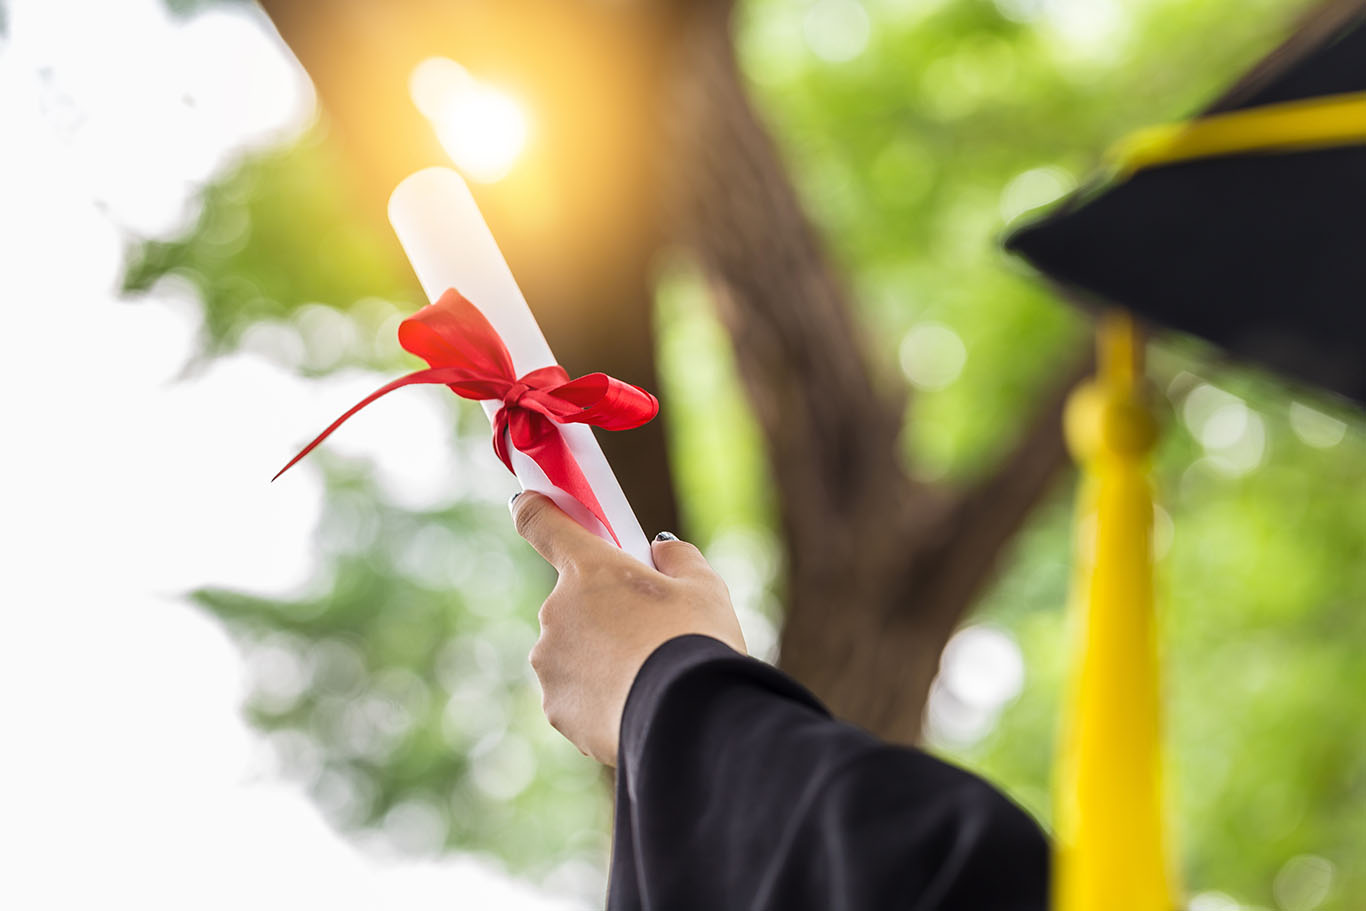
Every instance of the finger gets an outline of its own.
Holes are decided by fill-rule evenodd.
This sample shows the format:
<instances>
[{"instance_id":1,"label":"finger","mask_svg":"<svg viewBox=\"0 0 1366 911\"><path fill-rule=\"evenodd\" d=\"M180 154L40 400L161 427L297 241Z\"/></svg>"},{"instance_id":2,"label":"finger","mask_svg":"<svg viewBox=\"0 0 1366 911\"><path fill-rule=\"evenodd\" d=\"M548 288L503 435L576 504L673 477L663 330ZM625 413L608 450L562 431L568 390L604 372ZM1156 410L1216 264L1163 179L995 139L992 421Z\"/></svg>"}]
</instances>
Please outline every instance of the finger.
<instances>
[{"instance_id":1,"label":"finger","mask_svg":"<svg viewBox=\"0 0 1366 911\"><path fill-rule=\"evenodd\" d=\"M515 496L510 506L517 531L542 557L562 573L573 563L591 558L602 559L605 555L616 552L616 548L581 526L560 509L549 498L535 492L527 491Z\"/></svg>"},{"instance_id":2,"label":"finger","mask_svg":"<svg viewBox=\"0 0 1366 911\"><path fill-rule=\"evenodd\" d=\"M657 569L665 575L676 578L715 577L715 573L711 568L697 547L690 543L678 539L669 532L661 532L653 541L651 547L651 555Z\"/></svg>"}]
</instances>

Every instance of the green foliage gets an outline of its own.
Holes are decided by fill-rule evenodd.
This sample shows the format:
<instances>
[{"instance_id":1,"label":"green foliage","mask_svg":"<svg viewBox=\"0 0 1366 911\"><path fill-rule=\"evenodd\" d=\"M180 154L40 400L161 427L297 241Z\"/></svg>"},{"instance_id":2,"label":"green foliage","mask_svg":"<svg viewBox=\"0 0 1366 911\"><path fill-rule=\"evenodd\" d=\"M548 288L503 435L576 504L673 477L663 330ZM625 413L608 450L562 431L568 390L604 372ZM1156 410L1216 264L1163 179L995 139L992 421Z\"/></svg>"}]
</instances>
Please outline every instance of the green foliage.
<instances>
[{"instance_id":1,"label":"green foliage","mask_svg":"<svg viewBox=\"0 0 1366 911\"><path fill-rule=\"evenodd\" d=\"M349 315L360 324L355 336L373 338L381 322L393 314L375 301L417 299L418 295L395 241L369 218L364 218L347 194L348 177L322 127L316 126L300 140L287 147L258 154L242 161L202 193L200 214L192 231L177 240L143 242L130 251L123 282L125 293L142 292L169 275L188 280L198 292L204 308L207 353L216 353L236 347L247 329L259 323L301 317L303 331L322 314L306 309L317 304ZM308 359L303 366L306 373L324 372L345 362L377 365L393 360L359 346Z\"/></svg>"},{"instance_id":2,"label":"green foliage","mask_svg":"<svg viewBox=\"0 0 1366 911\"><path fill-rule=\"evenodd\" d=\"M327 503L318 531L319 572L307 592L284 600L219 589L196 592L196 601L224 621L243 647L255 682L246 710L254 723L269 733L283 770L310 791L336 827L364 832L377 828L401 848L420 853L444 847L489 852L516 869L544 874L567 862L600 866L606 857L607 803L600 770L545 724L526 657L536 637L535 613L553 578L547 567L512 533L504 506L466 498L432 512L396 506L368 479L370 466L335 460L322 450L311 458L327 467ZM130 252L123 285L132 294L169 278L192 283L203 303L205 357L246 346L313 376L360 364L390 370L411 364L394 341L397 322L420 298L394 240L349 204L345 173L320 124L291 146L246 158L203 192L196 228L178 240L146 242ZM451 401L452 448L467 455L461 465L476 481L489 460L486 420L475 404Z\"/></svg>"},{"instance_id":3,"label":"green foliage","mask_svg":"<svg viewBox=\"0 0 1366 911\"><path fill-rule=\"evenodd\" d=\"M381 493L365 480L367 466L329 462L327 507L318 534L326 573L297 598L282 601L215 589L197 592L197 601L225 621L243 646L255 684L247 710L254 723L270 732L285 772L306 786L338 827L380 827L401 847L420 852L448 846L490 851L519 869L544 869L548 863L578 859L597 865L606 851L600 770L548 727L540 714L539 693L525 659L537 635L535 611L554 574L514 538L503 504L460 502L438 511L412 512L385 504Z\"/></svg>"},{"instance_id":4,"label":"green foliage","mask_svg":"<svg viewBox=\"0 0 1366 911\"><path fill-rule=\"evenodd\" d=\"M853 277L871 340L886 364L897 363L896 343L917 323L944 323L961 337L968 355L960 380L916 396L906 444L922 475L960 477L982 471L1009 441L1036 393L1080 341L1080 321L999 251L993 240L1012 221L1081 182L1106 146L1131 128L1186 115L1277 39L1288 3L1283 0L1260 0L1253 4L1158 2L1145 4L1038 2L912 2L885 0L863 4L870 19L869 46L854 59L831 64L807 50L819 6L853 6L836 0L814 5L755 0L745 5L738 49L817 220Z\"/></svg>"},{"instance_id":5,"label":"green foliage","mask_svg":"<svg viewBox=\"0 0 1366 911\"><path fill-rule=\"evenodd\" d=\"M659 367L669 408L666 418L669 422L672 466L683 522L700 547L729 530L743 529L756 533L766 533L774 495L764 459L760 433L749 412L735 371L728 336L712 314L705 284L680 255L661 269L657 287L656 321L659 337Z\"/></svg>"},{"instance_id":6,"label":"green foliage","mask_svg":"<svg viewBox=\"0 0 1366 911\"><path fill-rule=\"evenodd\" d=\"M956 484L990 468L1059 366L1085 343L1083 322L995 248L1007 224L1082 182L1105 146L1129 129L1195 110L1281 35L1295 0L867 0L868 46L839 63L813 53L808 17L855 1L747 0L736 32L743 65L811 209L852 284L877 368L917 378L904 446L916 473ZM1257 907L1348 909L1366 901L1366 712L1366 664L1358 656L1365 637L1366 436L1359 422L1316 435L1276 380L1227 368L1191 342L1156 345L1152 375L1173 409L1156 471L1174 531L1162 566L1174 815L1189 891L1224 892ZM430 513L405 511L365 481L365 466L328 462L328 508L319 530L320 574L308 592L281 600L213 590L198 598L238 633L259 682L248 710L340 827L382 827L401 843L421 819L449 846L494 852L522 870L544 871L569 858L604 859L606 795L590 765L543 724L524 663L549 574L512 535L501 506L466 500ZM139 290L168 275L184 275L201 290L207 315L207 353L259 342L260 327L292 326L304 337L300 371L319 374L349 363L393 364L394 301L417 298L391 242L344 205L342 174L317 130L296 146L245 162L207 192L197 229L184 239L134 250L126 286ZM702 545L750 540L752 602L771 611L773 506L758 435L741 397L724 333L709 314L702 286L679 259L660 272L660 356L682 507ZM983 771L1046 821L1054 731L1066 672L1070 491L1062 488L1037 514L975 618L1007 630L1026 656L1026 688L981 741L940 745L954 758ZM1297 904L1278 875L1300 854L1328 858L1336 867L1333 891L1318 905ZM479 414L460 407L452 447L487 446ZM917 346L925 326L952 331L963 355ZM929 380L920 372L925 351L949 365ZM324 343L339 319L351 327L342 345ZM1322 413L1333 405L1294 394Z\"/></svg>"},{"instance_id":7,"label":"green foliage","mask_svg":"<svg viewBox=\"0 0 1366 911\"><path fill-rule=\"evenodd\" d=\"M1299 4L1275 0L1253 2L916 2L868 0L869 46L854 59L832 64L809 51L815 5L755 0L746 4L738 43L750 77L816 218L854 280L870 344L883 364L905 363L907 333L928 321L952 328L967 350L960 377L944 386L919 388L910 405L906 450L917 473L954 482L989 467L1061 361L1082 342L1080 321L991 243L1007 224L1082 181L1108 144L1135 127L1189 115L1278 40ZM1219 891L1259 907L1295 907L1281 873L1296 855L1319 855L1336 865L1335 886L1319 908L1355 908L1366 900L1366 746L1366 664L1358 657L1366 634L1366 582L1359 557L1366 542L1366 439L1358 419L1339 444L1320 450L1304 443L1289 424L1290 399L1275 380L1219 366L1197 345L1158 347L1152 373L1174 408L1157 471L1174 531L1161 571L1168 664L1170 759L1177 836L1190 892ZM1047 821L1053 744L1069 654L1063 611L1069 577L1070 488L1040 510L975 619L1008 630L1025 653L1027 687L984 740L940 747L995 780ZM1189 404L1198 376L1248 402L1244 437L1223 451L1194 438L1202 424ZM1332 404L1296 395L1317 409L1333 412Z\"/></svg>"},{"instance_id":8,"label":"green foliage","mask_svg":"<svg viewBox=\"0 0 1366 911\"><path fill-rule=\"evenodd\" d=\"M1273 894L1278 872L1300 854L1326 858L1337 867L1333 891L1319 908L1355 908L1366 889L1358 858L1366 841L1366 716L1359 696L1366 684L1360 644L1366 637L1366 576L1357 557L1366 545L1366 487L1362 486L1366 436L1360 422L1329 450L1309 446L1292 428L1287 397L1267 377L1188 364L1252 405L1245 416L1264 433L1264 459L1250 472L1234 471L1192 433L1190 374L1179 374L1167 393L1183 419L1170 421L1156 471L1163 504L1171 519L1169 550L1159 564L1160 607L1167 667L1168 767L1175 835L1191 890L1218 890L1259 906L1278 907ZM1006 785L1020 801L1046 820L1053 736L1066 674L1068 631L1057 606L1065 600L1068 510L1060 503L1046 510L1019 543L1013 567L981 607L980 619L1011 630L1025 653L1030 678L1022 695L983 742L954 751L958 758Z\"/></svg>"}]
</instances>

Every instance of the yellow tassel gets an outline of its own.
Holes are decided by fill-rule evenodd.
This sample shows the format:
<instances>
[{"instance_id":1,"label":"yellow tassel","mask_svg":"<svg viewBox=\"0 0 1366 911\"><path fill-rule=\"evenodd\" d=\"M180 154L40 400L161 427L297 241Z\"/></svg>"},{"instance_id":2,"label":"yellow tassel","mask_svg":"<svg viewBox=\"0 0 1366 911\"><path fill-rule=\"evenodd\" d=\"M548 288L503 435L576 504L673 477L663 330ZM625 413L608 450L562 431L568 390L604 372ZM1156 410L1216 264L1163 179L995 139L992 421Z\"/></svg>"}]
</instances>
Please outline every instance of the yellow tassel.
<instances>
[{"instance_id":1,"label":"yellow tassel","mask_svg":"<svg viewBox=\"0 0 1366 911\"><path fill-rule=\"evenodd\" d=\"M1366 91L1297 100L1201 116L1189 121L1143 128L1128 135L1110 149L1107 158L1121 179L1146 168L1211 157L1255 153L1270 154L1366 143Z\"/></svg>"},{"instance_id":2,"label":"yellow tassel","mask_svg":"<svg viewBox=\"0 0 1366 911\"><path fill-rule=\"evenodd\" d=\"M1072 612L1077 639L1070 705L1058 768L1054 908L1058 911L1168 911L1175 906L1168 869L1161 809L1159 675L1153 599L1151 539L1153 504L1148 478L1149 455L1156 438L1156 422L1141 396L1139 344L1132 321L1126 314L1107 315L1098 330L1099 367L1097 379L1076 390L1068 404L1064 422L1070 449L1084 470L1077 525L1077 551Z\"/></svg>"}]
</instances>

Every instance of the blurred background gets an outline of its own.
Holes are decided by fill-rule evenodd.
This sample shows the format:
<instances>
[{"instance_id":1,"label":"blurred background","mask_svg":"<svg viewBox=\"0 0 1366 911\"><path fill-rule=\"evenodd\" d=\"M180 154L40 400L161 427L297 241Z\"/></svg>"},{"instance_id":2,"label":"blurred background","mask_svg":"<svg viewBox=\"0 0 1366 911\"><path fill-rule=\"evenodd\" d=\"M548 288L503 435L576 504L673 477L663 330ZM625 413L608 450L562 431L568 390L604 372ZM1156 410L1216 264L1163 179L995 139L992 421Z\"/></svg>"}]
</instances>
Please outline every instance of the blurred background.
<instances>
[{"instance_id":1,"label":"blurred background","mask_svg":"<svg viewBox=\"0 0 1366 911\"><path fill-rule=\"evenodd\" d=\"M1131 128L1189 115L1289 32L1296 0L639 0L222 0L0 0L0 262L5 612L0 636L3 907L591 908L602 904L611 793L603 772L545 725L526 658L553 574L513 533L504 504L516 484L493 456L480 409L436 389L409 390L367 410L280 483L267 479L336 413L414 362L397 348L396 324L424 302L383 217L388 191L415 168L454 163L468 178L552 345L572 374L601 369L658 391L664 412L648 429L601 438L649 534L667 527L698 543L729 584L753 652L793 672L841 713L893 740L916 741L987 776L1048 825L1050 769L1065 663L1071 472L1057 432L1059 397L1087 367L1088 323L997 249L1003 229L1084 183L1107 144ZM1152 384L1168 413L1157 466L1171 811L1191 911L1366 909L1366 443L1361 416L1183 338L1160 338L1150 350Z\"/></svg>"}]
</instances>

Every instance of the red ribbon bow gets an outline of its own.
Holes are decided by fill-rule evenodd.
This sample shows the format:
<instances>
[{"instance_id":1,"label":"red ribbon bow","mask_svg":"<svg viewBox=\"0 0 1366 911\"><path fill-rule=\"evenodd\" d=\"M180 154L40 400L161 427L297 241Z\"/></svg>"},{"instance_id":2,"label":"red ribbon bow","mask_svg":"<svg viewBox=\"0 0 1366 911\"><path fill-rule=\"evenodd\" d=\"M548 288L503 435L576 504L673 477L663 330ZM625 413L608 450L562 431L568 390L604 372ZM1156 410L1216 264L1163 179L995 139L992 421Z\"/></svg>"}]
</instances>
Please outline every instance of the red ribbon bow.
<instances>
[{"instance_id":1,"label":"red ribbon bow","mask_svg":"<svg viewBox=\"0 0 1366 911\"><path fill-rule=\"evenodd\" d=\"M412 384L444 384L459 396L476 400L501 400L502 405L493 418L493 446L501 461L513 471L508 443L534 460L550 482L587 508L620 544L598 501L555 423L584 423L610 430L633 429L651 420L658 412L658 401L650 392L599 372L571 380L561 365L540 368L517 378L510 355L500 336L478 309L452 287L436 301L399 324L398 337L402 348L426 360L431 369L419 370L384 385L349 409L306 446L274 478L278 478L358 411L389 392Z\"/></svg>"}]
</instances>

